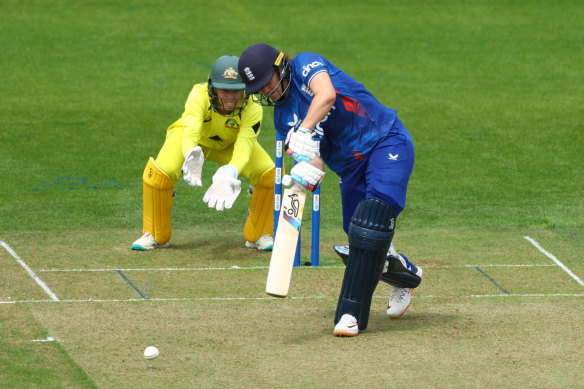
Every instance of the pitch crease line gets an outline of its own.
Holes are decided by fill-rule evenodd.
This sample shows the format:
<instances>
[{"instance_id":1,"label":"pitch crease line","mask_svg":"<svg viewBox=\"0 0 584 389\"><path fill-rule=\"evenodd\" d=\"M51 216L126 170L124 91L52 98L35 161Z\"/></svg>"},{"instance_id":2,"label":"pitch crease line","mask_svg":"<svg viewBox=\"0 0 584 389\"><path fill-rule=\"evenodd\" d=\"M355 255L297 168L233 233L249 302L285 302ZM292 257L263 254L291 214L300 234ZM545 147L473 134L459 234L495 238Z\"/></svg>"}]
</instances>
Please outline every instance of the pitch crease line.
<instances>
[{"instance_id":1,"label":"pitch crease line","mask_svg":"<svg viewBox=\"0 0 584 389\"><path fill-rule=\"evenodd\" d=\"M141 271L215 271L238 270L251 270L268 269L268 266L255 266L245 267L234 266L230 267L219 267L197 268L130 268L116 269L112 268L108 269L107 268L101 269L37 269L37 272L116 272L123 271L121 272Z\"/></svg>"},{"instance_id":2,"label":"pitch crease line","mask_svg":"<svg viewBox=\"0 0 584 389\"><path fill-rule=\"evenodd\" d=\"M3 241L0 241L0 245L4 247L9 254L20 264L42 289L48 294L51 299L55 301L59 301L58 297L53 293L50 289L36 274L18 255L8 244Z\"/></svg>"},{"instance_id":3,"label":"pitch crease line","mask_svg":"<svg viewBox=\"0 0 584 389\"><path fill-rule=\"evenodd\" d=\"M0 305L7 304L36 303L88 303L95 302L99 303L116 302L162 302L217 301L265 301L269 300L280 301L284 300L271 297L202 297L198 298L150 298L146 300L137 298L123 299L82 299L76 300L72 299L62 300L28 300L6 301L0 301ZM550 294L505 294L500 294L473 295L455 296L425 295L417 295L416 298L425 299L463 298L499 298L522 297L584 297L584 293L580 293L566 294L562 293ZM305 300L326 299L329 297L323 296L296 296L294 297L289 297L285 300ZM374 295L373 299L387 299L390 295Z\"/></svg>"},{"instance_id":4,"label":"pitch crease line","mask_svg":"<svg viewBox=\"0 0 584 389\"><path fill-rule=\"evenodd\" d=\"M549 258L559 266L569 275L577 282L582 286L584 286L584 282L567 267L552 254L547 251L537 242L529 236L527 236L523 237L527 240L533 245L541 252Z\"/></svg>"},{"instance_id":5,"label":"pitch crease line","mask_svg":"<svg viewBox=\"0 0 584 389\"><path fill-rule=\"evenodd\" d=\"M256 266L244 267L235 266L231 267L219 267L197 268L148 268L102 269L37 269L37 272L116 272L120 271L124 272L141 271L218 271L241 270L259 270L268 269L268 266ZM483 267L555 267L558 265L552 264L484 264L479 266ZM425 268L441 268L445 269L456 268L473 268L479 265L467 264L463 265L421 265ZM321 266L313 268L309 266L303 266L294 269L344 269L346 266Z\"/></svg>"}]
</instances>

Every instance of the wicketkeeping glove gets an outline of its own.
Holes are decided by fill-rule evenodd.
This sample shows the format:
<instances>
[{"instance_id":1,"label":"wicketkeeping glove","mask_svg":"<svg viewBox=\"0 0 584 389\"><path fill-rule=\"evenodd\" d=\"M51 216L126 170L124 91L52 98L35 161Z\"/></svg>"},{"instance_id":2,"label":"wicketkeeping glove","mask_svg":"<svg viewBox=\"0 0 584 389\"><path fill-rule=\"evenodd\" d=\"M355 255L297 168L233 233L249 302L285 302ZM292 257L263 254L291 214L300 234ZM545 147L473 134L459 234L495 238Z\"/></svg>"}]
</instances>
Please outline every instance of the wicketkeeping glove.
<instances>
[{"instance_id":1,"label":"wicketkeeping glove","mask_svg":"<svg viewBox=\"0 0 584 389\"><path fill-rule=\"evenodd\" d=\"M323 179L324 178L325 172L312 165L308 163L303 161L298 163L291 169L290 174L292 180L296 182L302 186L312 192L315 190Z\"/></svg>"},{"instance_id":2,"label":"wicketkeeping glove","mask_svg":"<svg viewBox=\"0 0 584 389\"><path fill-rule=\"evenodd\" d=\"M209 188L203 197L203 201L208 204L208 208L214 208L218 211L222 211L224 209L231 209L241 190L241 181L237 179L238 172L234 165L224 165L217 170L213 177L213 183Z\"/></svg>"},{"instance_id":3,"label":"wicketkeeping glove","mask_svg":"<svg viewBox=\"0 0 584 389\"><path fill-rule=\"evenodd\" d=\"M290 130L287 135L285 142L285 149L288 154L297 161L302 162L300 161L308 162L316 156L317 152L317 143L312 139L311 131L303 127L298 127Z\"/></svg>"},{"instance_id":4,"label":"wicketkeeping glove","mask_svg":"<svg viewBox=\"0 0 584 389\"><path fill-rule=\"evenodd\" d=\"M202 168L204 161L204 155L201 146L196 146L185 155L185 160L181 169L183 176L184 181L188 183L191 186L202 186L201 173L202 175Z\"/></svg>"}]
</instances>

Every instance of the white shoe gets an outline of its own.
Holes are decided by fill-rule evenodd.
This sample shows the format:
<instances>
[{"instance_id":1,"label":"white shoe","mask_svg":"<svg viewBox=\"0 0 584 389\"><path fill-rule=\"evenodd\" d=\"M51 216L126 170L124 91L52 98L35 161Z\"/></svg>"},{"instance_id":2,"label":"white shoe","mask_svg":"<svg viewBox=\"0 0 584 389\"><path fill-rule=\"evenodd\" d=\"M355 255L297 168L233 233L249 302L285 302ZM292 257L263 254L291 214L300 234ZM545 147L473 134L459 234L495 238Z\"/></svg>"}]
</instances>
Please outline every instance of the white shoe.
<instances>
[{"instance_id":1,"label":"white shoe","mask_svg":"<svg viewBox=\"0 0 584 389\"><path fill-rule=\"evenodd\" d=\"M335 326L333 334L336 336L352 337L358 335L359 330L357 321L355 317L349 314L343 314L338 322Z\"/></svg>"},{"instance_id":2,"label":"white shoe","mask_svg":"<svg viewBox=\"0 0 584 389\"><path fill-rule=\"evenodd\" d=\"M262 251L269 251L273 249L273 238L269 235L264 235L260 237L258 241L254 243L247 241L246 242L246 247L251 248L255 248Z\"/></svg>"},{"instance_id":3,"label":"white shoe","mask_svg":"<svg viewBox=\"0 0 584 389\"><path fill-rule=\"evenodd\" d=\"M399 318L406 312L410 305L411 300L411 296L413 292L413 288L404 288L393 286L392 292L391 292L387 307L387 314L390 318L395 319Z\"/></svg>"},{"instance_id":4,"label":"white shoe","mask_svg":"<svg viewBox=\"0 0 584 389\"><path fill-rule=\"evenodd\" d=\"M164 248L169 247L169 243L161 245L157 244L154 237L148 232L141 237L132 244L131 248L134 250L146 251L151 250L157 248Z\"/></svg>"}]
</instances>

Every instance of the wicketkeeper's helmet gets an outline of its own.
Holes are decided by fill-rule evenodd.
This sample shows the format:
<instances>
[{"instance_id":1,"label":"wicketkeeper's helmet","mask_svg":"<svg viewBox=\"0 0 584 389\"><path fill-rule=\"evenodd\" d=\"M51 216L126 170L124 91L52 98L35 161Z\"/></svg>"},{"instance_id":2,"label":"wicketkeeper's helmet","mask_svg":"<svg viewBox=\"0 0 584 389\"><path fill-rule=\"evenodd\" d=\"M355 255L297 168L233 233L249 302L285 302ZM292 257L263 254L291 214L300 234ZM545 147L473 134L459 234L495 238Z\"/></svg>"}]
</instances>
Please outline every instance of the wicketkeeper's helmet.
<instances>
[{"instance_id":1,"label":"wicketkeeper's helmet","mask_svg":"<svg viewBox=\"0 0 584 389\"><path fill-rule=\"evenodd\" d=\"M214 110L219 113L220 109L224 110L225 108L216 95L215 89L232 90L244 90L245 86L240 75L237 70L239 57L235 56L221 56L214 64L211 73L208 79L208 92L211 105ZM244 96L234 110L226 114L222 114L225 116L236 116L244 109L247 104L247 98L244 91Z\"/></svg>"}]
</instances>

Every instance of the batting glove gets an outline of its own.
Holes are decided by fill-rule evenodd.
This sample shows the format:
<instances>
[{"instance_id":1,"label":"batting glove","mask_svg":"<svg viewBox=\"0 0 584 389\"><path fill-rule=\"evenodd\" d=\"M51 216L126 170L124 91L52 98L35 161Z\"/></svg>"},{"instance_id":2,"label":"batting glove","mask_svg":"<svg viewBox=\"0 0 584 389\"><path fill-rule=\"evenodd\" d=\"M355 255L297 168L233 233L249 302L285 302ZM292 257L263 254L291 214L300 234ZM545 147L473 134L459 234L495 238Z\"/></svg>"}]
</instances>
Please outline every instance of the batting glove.
<instances>
[{"instance_id":1,"label":"batting glove","mask_svg":"<svg viewBox=\"0 0 584 389\"><path fill-rule=\"evenodd\" d=\"M312 192L315 190L323 179L325 174L325 172L312 165L308 163L303 161L298 163L291 169L290 174L292 180L296 182L308 190Z\"/></svg>"},{"instance_id":2,"label":"batting glove","mask_svg":"<svg viewBox=\"0 0 584 389\"><path fill-rule=\"evenodd\" d=\"M308 128L301 127L290 129L287 135L285 142L285 150L292 158L299 162L308 162L316 156L317 152L317 143L312 138L311 132Z\"/></svg>"},{"instance_id":3,"label":"batting glove","mask_svg":"<svg viewBox=\"0 0 584 389\"><path fill-rule=\"evenodd\" d=\"M202 172L202 168L204 161L204 155L201 147L197 146L188 152L185 156L185 160L182 167L181 172L182 172L184 181L188 183L191 186L202 186L202 182L201 178Z\"/></svg>"},{"instance_id":4,"label":"batting glove","mask_svg":"<svg viewBox=\"0 0 584 389\"><path fill-rule=\"evenodd\" d=\"M213 183L204 195L203 201L208 204L208 208L214 208L218 211L222 211L225 209L231 209L241 190L241 181L237 179L238 172L234 165L224 165L217 170L213 177Z\"/></svg>"}]
</instances>

